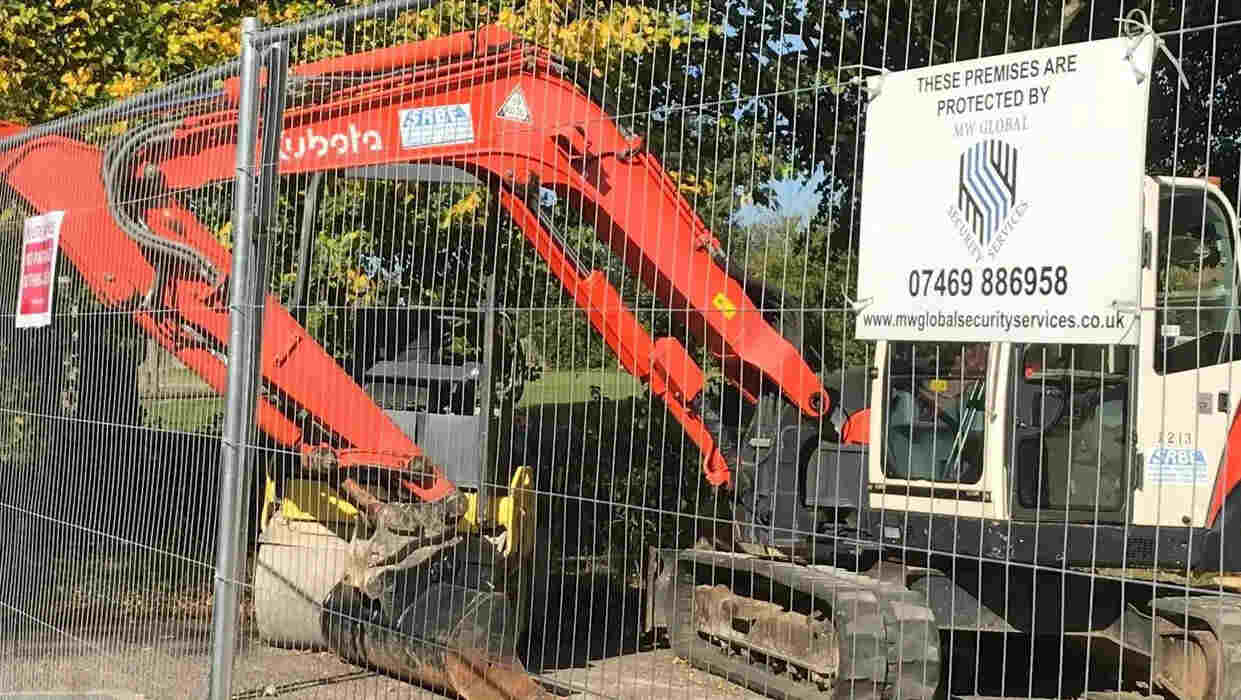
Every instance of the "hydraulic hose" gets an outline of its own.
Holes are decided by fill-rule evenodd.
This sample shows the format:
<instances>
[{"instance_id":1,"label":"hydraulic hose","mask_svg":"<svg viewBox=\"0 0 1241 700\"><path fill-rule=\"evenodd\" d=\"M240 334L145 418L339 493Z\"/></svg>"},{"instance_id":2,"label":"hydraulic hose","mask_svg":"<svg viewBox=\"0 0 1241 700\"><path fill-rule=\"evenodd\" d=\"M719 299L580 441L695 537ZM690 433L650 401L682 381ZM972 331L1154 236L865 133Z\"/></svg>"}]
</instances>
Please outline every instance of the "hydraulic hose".
<instances>
[{"instance_id":1,"label":"hydraulic hose","mask_svg":"<svg viewBox=\"0 0 1241 700\"><path fill-rule=\"evenodd\" d=\"M143 248L172 258L197 268L213 284L219 281L220 274L208 258L191 246L156 234L143 222L130 215L129 206L121 201L123 185L141 185L124 174L124 168L133 168L133 157L140 148L153 146L171 141L178 121L161 122L136 129L126 134L105 151L102 169L102 175L109 211L113 218L126 234ZM136 199L137 208L142 209L142 202L149 202L153 197L169 193L165 191L157 193L144 193Z\"/></svg>"}]
</instances>

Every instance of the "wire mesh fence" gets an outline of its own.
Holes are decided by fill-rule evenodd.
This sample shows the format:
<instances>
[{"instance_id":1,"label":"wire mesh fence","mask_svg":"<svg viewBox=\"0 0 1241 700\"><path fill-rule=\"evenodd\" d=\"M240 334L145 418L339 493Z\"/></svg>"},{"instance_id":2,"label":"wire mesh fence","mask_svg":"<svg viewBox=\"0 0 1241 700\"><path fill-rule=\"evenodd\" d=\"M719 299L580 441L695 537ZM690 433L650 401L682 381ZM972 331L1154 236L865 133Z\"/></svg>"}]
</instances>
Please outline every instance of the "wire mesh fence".
<instances>
[{"instance_id":1,"label":"wire mesh fence","mask_svg":"<svg viewBox=\"0 0 1241 700\"><path fill-rule=\"evenodd\" d=\"M1235 545L1241 428L1234 428L1241 138L1241 7L1221 2L897 2L521 3L392 1L269 5L240 31L241 56L168 87L0 140L5 301L1 528L0 691L119 689L155 697L543 697L1078 697L1114 693L1194 699L1236 696L1241 583ZM1060 303L1094 284L1116 288L1106 309Z\"/></svg>"},{"instance_id":2,"label":"wire mesh fence","mask_svg":"<svg viewBox=\"0 0 1241 700\"><path fill-rule=\"evenodd\" d=\"M208 293L228 255L212 238L232 213L226 189L173 199L137 166L160 149L179 124L213 113L230 114L216 87L229 76L227 67L174 82L161 90L4 137L3 274L7 287L3 316L3 486L0 497L4 591L0 595L0 690L144 689L154 695L175 696L185 684L201 683L208 673L220 425L223 409L215 368L222 367L227 340L187 321L185 298L200 312L212 312Z\"/></svg>"}]
</instances>

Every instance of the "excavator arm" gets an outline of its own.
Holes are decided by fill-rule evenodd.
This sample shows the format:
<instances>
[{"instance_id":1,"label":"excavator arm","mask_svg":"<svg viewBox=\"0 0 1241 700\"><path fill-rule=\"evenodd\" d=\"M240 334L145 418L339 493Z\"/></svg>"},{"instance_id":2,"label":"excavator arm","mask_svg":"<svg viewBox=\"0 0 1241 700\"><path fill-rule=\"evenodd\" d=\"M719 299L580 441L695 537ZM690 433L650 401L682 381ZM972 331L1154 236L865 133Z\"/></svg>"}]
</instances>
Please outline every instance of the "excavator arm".
<instances>
[{"instance_id":1,"label":"excavator arm","mask_svg":"<svg viewBox=\"0 0 1241 700\"><path fill-rule=\"evenodd\" d=\"M800 414L813 420L828 411L827 393L797 347L772 327L728 269L720 245L638 137L625 132L560 71L547 53L493 26L437 39L298 66L291 73L278 171L286 175L399 163L439 163L466 170L493 188L501 203L628 370L660 397L704 455L705 478L714 485L730 485L733 469L697 407L704 385L703 371L675 338L651 338L601 271L585 268L540 214L536 193L547 187L578 210L629 269L670 308L684 313L691 331L719 360L729 381L752 401L765 386L774 386ZM31 140L1 157L2 180L38 212L66 210L62 248L94 291L111 306L134 308L136 322L218 391L224 391L229 254L185 206L178 193L234 178L236 115L231 109L151 122L121 137L105 151L58 135ZM315 459L399 470L406 488L425 501L436 501L455 489L413 443L272 295L267 297L261 363L264 388L256 414L260 427L276 441ZM306 411L333 434L330 448L305 443L303 431L291 418L290 406ZM457 132L446 137L427 131L444 114L454 118ZM235 102L236 82L225 82L225 93Z\"/></svg>"},{"instance_id":2,"label":"excavator arm","mask_svg":"<svg viewBox=\"0 0 1241 700\"><path fill-rule=\"evenodd\" d=\"M288 75L277 172L288 176L404 164L444 166L467 172L488 187L630 374L646 383L701 451L706 480L736 493L736 532L745 543L796 550L846 522L831 514L832 496L808 495L805 478L831 473L834 446L819 439L830 406L827 391L804 357L795 323L778 332L755 302L774 291L729 265L727 254L653 156L570 80L546 52L492 26L475 31L297 66ZM511 528L493 538L456 529L456 485L272 295L266 297L256 422L272 440L300 454L307 469L327 471L358 513L348 545L318 517L265 516L254 573L255 614L260 633L271 642L331 648L346 658L453 688L468 698L546 697L523 673L512 649L524 624L514 609L521 576L509 570ZM223 90L168 108L152 105L104 148L47 130L0 140L0 182L35 212L64 211L60 247L100 300L121 310L221 394L226 390L230 253L191 211L189 192L235 178L238 83L224 80ZM757 688L779 688L786 697L814 697L834 682L842 695L871 683L901 688L905 697L930 698L925 678L938 678L936 637L930 613L881 584L818 570L808 577L794 565L745 575L757 597L719 585L680 586L681 567L725 572L738 561L729 554L664 552L653 567L647 612L667 624L675 653L711 665L718 638L784 659L801 670L795 679L732 659L709 667ZM705 372L676 337L651 337L601 270L586 266L555 229L538 200L546 189L580 213L600 238L710 352L747 406L735 421L705 399ZM758 594L770 582L804 593L832 615L814 619ZM381 500L359 483L379 470L416 498ZM743 638L726 620L738 610L753 611L758 638ZM818 653L771 643L812 638L836 641ZM917 627L922 644L872 644ZM859 600L870 606L850 617ZM297 422L309 414L315 429Z\"/></svg>"}]
</instances>

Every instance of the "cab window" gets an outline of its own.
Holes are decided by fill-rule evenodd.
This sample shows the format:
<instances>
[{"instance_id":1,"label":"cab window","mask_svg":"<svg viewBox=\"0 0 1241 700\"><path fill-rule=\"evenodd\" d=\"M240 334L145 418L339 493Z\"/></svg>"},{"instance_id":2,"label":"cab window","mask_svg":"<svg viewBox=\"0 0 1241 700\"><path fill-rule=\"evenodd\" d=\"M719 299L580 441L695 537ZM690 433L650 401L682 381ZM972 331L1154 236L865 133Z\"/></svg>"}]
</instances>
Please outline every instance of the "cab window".
<instances>
[{"instance_id":1,"label":"cab window","mask_svg":"<svg viewBox=\"0 0 1241 700\"><path fill-rule=\"evenodd\" d=\"M977 483L981 477L985 425L987 369L989 346L983 343L892 343L889 359L884 435L885 475L891 478L970 484Z\"/></svg>"},{"instance_id":2,"label":"cab window","mask_svg":"<svg viewBox=\"0 0 1241 700\"><path fill-rule=\"evenodd\" d=\"M1155 369L1161 373L1174 373L1241 359L1236 302L1235 253L1230 222L1223 208L1214 198L1197 189L1168 187L1161 190L1159 239L1156 258L1152 262L1156 269L1156 345L1154 355Z\"/></svg>"},{"instance_id":3,"label":"cab window","mask_svg":"<svg viewBox=\"0 0 1241 700\"><path fill-rule=\"evenodd\" d=\"M1013 441L1016 453L1015 496L1019 508L1081 512L1087 520L1098 518L1101 513L1121 511L1126 502L1126 478L1129 459L1130 412L1128 403L1131 380L1131 347L1121 346L1053 344L1033 344L1016 347L1017 371L1012 395Z\"/></svg>"}]
</instances>

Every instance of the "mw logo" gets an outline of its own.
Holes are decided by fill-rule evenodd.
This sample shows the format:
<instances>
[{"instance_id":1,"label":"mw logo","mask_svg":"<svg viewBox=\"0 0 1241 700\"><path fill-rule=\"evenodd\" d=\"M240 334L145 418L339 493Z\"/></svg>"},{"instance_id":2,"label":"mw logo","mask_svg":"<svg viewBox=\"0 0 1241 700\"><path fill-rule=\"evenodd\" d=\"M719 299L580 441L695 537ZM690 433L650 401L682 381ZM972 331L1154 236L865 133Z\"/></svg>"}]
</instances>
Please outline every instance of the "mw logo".
<instances>
[{"instance_id":1,"label":"mw logo","mask_svg":"<svg viewBox=\"0 0 1241 700\"><path fill-rule=\"evenodd\" d=\"M999 140L992 139L980 142L967 149L959 158L958 200L957 205L966 225L972 233L980 247L987 247L1006 222L1017 201L1018 154L1016 148Z\"/></svg>"}]
</instances>

